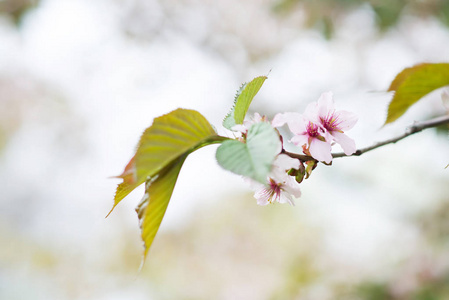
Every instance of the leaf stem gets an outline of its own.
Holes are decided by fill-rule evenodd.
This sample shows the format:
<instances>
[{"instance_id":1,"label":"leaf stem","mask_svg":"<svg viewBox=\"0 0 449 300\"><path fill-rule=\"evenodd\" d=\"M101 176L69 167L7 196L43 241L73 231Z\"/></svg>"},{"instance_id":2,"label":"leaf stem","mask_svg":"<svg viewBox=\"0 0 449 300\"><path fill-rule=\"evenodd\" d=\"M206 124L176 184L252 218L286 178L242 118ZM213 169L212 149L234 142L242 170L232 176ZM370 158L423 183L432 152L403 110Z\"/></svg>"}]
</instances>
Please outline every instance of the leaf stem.
<instances>
[{"instance_id":1,"label":"leaf stem","mask_svg":"<svg viewBox=\"0 0 449 300\"><path fill-rule=\"evenodd\" d=\"M449 124L449 115L447 116L443 116L432 119L426 121L418 122L413 123L411 126L407 127L404 133L398 136L376 143L371 146L363 148L356 150L353 154L347 155L343 152L337 153L333 153L332 156L333 158L337 158L353 156L359 156L365 153L389 144L395 143L411 135L421 131L425 129L430 128L436 127L445 124ZM316 160L310 156L293 153L283 150L283 152L293 158L296 158L302 161Z\"/></svg>"}]
</instances>

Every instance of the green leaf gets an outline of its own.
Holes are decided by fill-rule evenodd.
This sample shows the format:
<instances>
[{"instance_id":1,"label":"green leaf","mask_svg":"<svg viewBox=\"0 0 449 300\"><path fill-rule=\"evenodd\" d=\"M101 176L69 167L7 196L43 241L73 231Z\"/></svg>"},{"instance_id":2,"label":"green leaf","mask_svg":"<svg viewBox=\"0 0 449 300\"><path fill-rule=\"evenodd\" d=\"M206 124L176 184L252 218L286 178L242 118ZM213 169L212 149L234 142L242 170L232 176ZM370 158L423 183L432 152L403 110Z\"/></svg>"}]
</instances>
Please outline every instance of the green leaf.
<instances>
[{"instance_id":1,"label":"green leaf","mask_svg":"<svg viewBox=\"0 0 449 300\"><path fill-rule=\"evenodd\" d=\"M128 164L122 174L117 177L124 179L122 183L118 185L114 200L114 205L111 212L119 202L138 186L150 178L154 177L165 167L181 156L188 154L202 147L207 145L221 142L228 138L218 136L208 121L197 111L185 109L178 109L155 119L152 126L146 129L141 138L135 155Z\"/></svg>"},{"instance_id":2,"label":"green leaf","mask_svg":"<svg viewBox=\"0 0 449 300\"><path fill-rule=\"evenodd\" d=\"M164 216L181 168L187 156L187 154L180 157L171 164L167 166L156 176L146 182L145 194L142 200L136 209L138 215L141 232L141 236L144 243L144 252L143 261L144 261L151 246Z\"/></svg>"},{"instance_id":3,"label":"green leaf","mask_svg":"<svg viewBox=\"0 0 449 300\"><path fill-rule=\"evenodd\" d=\"M224 120L223 121L223 126L228 129L231 130L232 127L236 124L234 116L234 112L237 101L242 92L247 84L248 83L244 83L239 89L236 93L233 106L230 111L226 116Z\"/></svg>"},{"instance_id":4,"label":"green leaf","mask_svg":"<svg viewBox=\"0 0 449 300\"><path fill-rule=\"evenodd\" d=\"M251 178L262 183L266 183L267 174L271 171L272 164L276 156L279 152L281 148L281 143L277 132L273 129L269 123L263 122L252 125L248 131L246 143L241 142L237 140L230 140L223 142L221 146L217 149L216 156L218 163L225 169L237 174Z\"/></svg>"},{"instance_id":5,"label":"green leaf","mask_svg":"<svg viewBox=\"0 0 449 300\"><path fill-rule=\"evenodd\" d=\"M234 105L231 110L225 118L223 122L223 126L228 129L231 130L232 127L237 124L242 124L249 107L253 99L260 89L267 78L266 76L260 76L255 78L250 82L242 85L242 87L238 90L234 101Z\"/></svg>"},{"instance_id":6,"label":"green leaf","mask_svg":"<svg viewBox=\"0 0 449 300\"><path fill-rule=\"evenodd\" d=\"M421 64L405 69L400 73L396 77L391 84L388 91L395 91L394 96L389 106L386 124L393 122L403 115L409 108L411 106L423 97L434 90L444 86L449 85L449 63L439 63L435 64L425 63L426 64Z\"/></svg>"}]
</instances>

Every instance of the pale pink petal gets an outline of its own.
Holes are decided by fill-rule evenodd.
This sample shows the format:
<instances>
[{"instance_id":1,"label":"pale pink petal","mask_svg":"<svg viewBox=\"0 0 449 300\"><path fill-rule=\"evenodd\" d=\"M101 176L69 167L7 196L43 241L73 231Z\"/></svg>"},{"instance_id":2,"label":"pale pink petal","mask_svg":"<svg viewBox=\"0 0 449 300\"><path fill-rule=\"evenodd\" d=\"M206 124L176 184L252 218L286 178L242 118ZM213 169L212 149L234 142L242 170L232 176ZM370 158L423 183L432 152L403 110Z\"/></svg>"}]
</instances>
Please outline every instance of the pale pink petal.
<instances>
[{"instance_id":1,"label":"pale pink petal","mask_svg":"<svg viewBox=\"0 0 449 300\"><path fill-rule=\"evenodd\" d=\"M320 117L325 118L328 114L329 112L333 113L334 109L333 94L332 92L326 92L321 95L317 102L317 112Z\"/></svg>"},{"instance_id":2,"label":"pale pink petal","mask_svg":"<svg viewBox=\"0 0 449 300\"><path fill-rule=\"evenodd\" d=\"M261 119L263 119L261 115L259 113L255 112L253 117L253 121L254 123L258 123L264 121Z\"/></svg>"},{"instance_id":3,"label":"pale pink petal","mask_svg":"<svg viewBox=\"0 0 449 300\"><path fill-rule=\"evenodd\" d=\"M313 138L310 144L309 150L312 157L319 161L323 161L329 164L332 160L331 149L331 145L330 143L321 141L315 138Z\"/></svg>"},{"instance_id":4,"label":"pale pink petal","mask_svg":"<svg viewBox=\"0 0 449 300\"><path fill-rule=\"evenodd\" d=\"M296 119L298 120L288 122L288 126L291 132L296 135L300 135L305 133L306 131L306 124L304 118L300 117L302 118Z\"/></svg>"},{"instance_id":5,"label":"pale pink petal","mask_svg":"<svg viewBox=\"0 0 449 300\"><path fill-rule=\"evenodd\" d=\"M340 144L346 155L350 155L356 152L356 146L354 140L348 137L346 134L334 131L333 133L332 131L332 135L337 143Z\"/></svg>"},{"instance_id":6,"label":"pale pink petal","mask_svg":"<svg viewBox=\"0 0 449 300\"><path fill-rule=\"evenodd\" d=\"M293 136L291 140L289 141L291 142L298 146L303 146L303 145L308 143L309 136L305 134L303 135L297 135Z\"/></svg>"},{"instance_id":7,"label":"pale pink petal","mask_svg":"<svg viewBox=\"0 0 449 300\"><path fill-rule=\"evenodd\" d=\"M273 127L280 127L287 123L290 125L291 124L301 123L303 119L301 115L301 114L293 112L289 112L285 113L280 113L276 114L271 123ZM293 125L294 129L298 125ZM290 130L292 130L291 127Z\"/></svg>"},{"instance_id":8,"label":"pale pink petal","mask_svg":"<svg viewBox=\"0 0 449 300\"><path fill-rule=\"evenodd\" d=\"M297 198L298 198L301 196L300 185L292 176L289 176L288 181L287 179L283 187L283 190L287 192Z\"/></svg>"},{"instance_id":9,"label":"pale pink petal","mask_svg":"<svg viewBox=\"0 0 449 300\"><path fill-rule=\"evenodd\" d=\"M318 107L316 102L311 102L306 108L302 117L308 121L312 121L313 123L317 123L319 120L318 111Z\"/></svg>"},{"instance_id":10,"label":"pale pink petal","mask_svg":"<svg viewBox=\"0 0 449 300\"><path fill-rule=\"evenodd\" d=\"M262 185L261 186L258 190L255 191L254 197L256 198L258 206L259 205L266 205L270 203L270 199L272 196L272 192L270 188L266 186Z\"/></svg>"},{"instance_id":11,"label":"pale pink petal","mask_svg":"<svg viewBox=\"0 0 449 300\"><path fill-rule=\"evenodd\" d=\"M292 195L287 192L281 192L280 196L279 194L279 198L278 202L281 203L289 203L290 205L295 206Z\"/></svg>"},{"instance_id":12,"label":"pale pink petal","mask_svg":"<svg viewBox=\"0 0 449 300\"><path fill-rule=\"evenodd\" d=\"M274 182L278 183L283 184L284 180L285 182L285 177L289 176L285 170L282 170L278 168L273 168L269 174L269 176Z\"/></svg>"},{"instance_id":13,"label":"pale pink petal","mask_svg":"<svg viewBox=\"0 0 449 300\"><path fill-rule=\"evenodd\" d=\"M274 167L271 171L269 175L269 177L277 183L284 184L288 178L289 176L285 170L280 169L282 168Z\"/></svg>"},{"instance_id":14,"label":"pale pink petal","mask_svg":"<svg viewBox=\"0 0 449 300\"><path fill-rule=\"evenodd\" d=\"M358 120L358 119L357 115L351 112L345 111L338 111L337 114L338 114L339 126L338 126L342 131L346 131L352 128Z\"/></svg>"},{"instance_id":15,"label":"pale pink petal","mask_svg":"<svg viewBox=\"0 0 449 300\"><path fill-rule=\"evenodd\" d=\"M327 130L323 129L322 133L321 131L320 134L323 138L324 136L325 141L330 144L334 139L332 135Z\"/></svg>"},{"instance_id":16,"label":"pale pink petal","mask_svg":"<svg viewBox=\"0 0 449 300\"><path fill-rule=\"evenodd\" d=\"M243 122L243 125L247 127L248 128L250 128L253 124L262 122L262 118L259 113L255 112L253 116Z\"/></svg>"},{"instance_id":17,"label":"pale pink petal","mask_svg":"<svg viewBox=\"0 0 449 300\"><path fill-rule=\"evenodd\" d=\"M253 180L248 178L244 178L245 181L250 183L252 189L255 191L254 196L256 199L258 205L267 205L274 202L284 203L288 203L294 205L293 197L298 197L302 194L299 189L299 184L295 181L293 177L288 175L285 171L280 172L280 168L276 168L279 172L277 178L269 178L269 184L262 184ZM276 191L272 188L279 186L280 190Z\"/></svg>"},{"instance_id":18,"label":"pale pink petal","mask_svg":"<svg viewBox=\"0 0 449 300\"><path fill-rule=\"evenodd\" d=\"M275 115L272 121L272 126L275 127L280 127L287 123L290 120L295 118L296 117L291 115L300 115L296 113L286 112L288 113L279 113Z\"/></svg>"},{"instance_id":19,"label":"pale pink petal","mask_svg":"<svg viewBox=\"0 0 449 300\"><path fill-rule=\"evenodd\" d=\"M279 169L284 171L287 170L294 169L298 169L300 164L299 160L297 159L295 159L285 154L279 154L273 163L273 167L279 168Z\"/></svg>"},{"instance_id":20,"label":"pale pink petal","mask_svg":"<svg viewBox=\"0 0 449 300\"><path fill-rule=\"evenodd\" d=\"M242 123L244 124L237 124L232 127L231 130L243 133L246 133L251 126L256 123L259 123L264 121L264 117L263 117L258 113L257 112L248 120L246 120Z\"/></svg>"},{"instance_id":21,"label":"pale pink petal","mask_svg":"<svg viewBox=\"0 0 449 300\"><path fill-rule=\"evenodd\" d=\"M292 177L291 176L287 174L286 170L282 170L278 168L273 168L273 169L270 173L270 178L276 182L277 184L284 185L289 182L289 181Z\"/></svg>"}]
</instances>

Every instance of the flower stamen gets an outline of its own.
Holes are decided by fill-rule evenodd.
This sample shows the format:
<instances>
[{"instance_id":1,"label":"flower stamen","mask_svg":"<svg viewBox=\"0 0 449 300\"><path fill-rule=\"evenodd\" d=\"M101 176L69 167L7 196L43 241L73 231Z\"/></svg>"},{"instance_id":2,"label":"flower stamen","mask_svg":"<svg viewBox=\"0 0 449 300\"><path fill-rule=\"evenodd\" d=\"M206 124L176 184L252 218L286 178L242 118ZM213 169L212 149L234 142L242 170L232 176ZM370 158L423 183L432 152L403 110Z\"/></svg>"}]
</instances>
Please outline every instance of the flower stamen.
<instances>
[{"instance_id":1,"label":"flower stamen","mask_svg":"<svg viewBox=\"0 0 449 300\"><path fill-rule=\"evenodd\" d=\"M337 131L342 132L341 128L340 127L342 121L339 119L339 115L334 113L336 112L335 111L331 111L325 116L327 117L320 117L320 120L324 128L329 131Z\"/></svg>"},{"instance_id":2,"label":"flower stamen","mask_svg":"<svg viewBox=\"0 0 449 300\"><path fill-rule=\"evenodd\" d=\"M306 128L307 130L307 134L311 137L315 137L319 136L318 129L318 125L315 124L310 121L309 121Z\"/></svg>"}]
</instances>

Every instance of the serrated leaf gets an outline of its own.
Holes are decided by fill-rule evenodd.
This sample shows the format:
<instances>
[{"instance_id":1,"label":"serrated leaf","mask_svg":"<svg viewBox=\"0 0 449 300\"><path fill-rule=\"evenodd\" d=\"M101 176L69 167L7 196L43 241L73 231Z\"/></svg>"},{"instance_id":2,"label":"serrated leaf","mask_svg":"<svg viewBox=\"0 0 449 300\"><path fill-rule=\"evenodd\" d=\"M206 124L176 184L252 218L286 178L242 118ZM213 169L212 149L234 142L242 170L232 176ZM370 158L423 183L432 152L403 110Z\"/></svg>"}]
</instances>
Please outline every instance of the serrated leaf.
<instances>
[{"instance_id":1,"label":"serrated leaf","mask_svg":"<svg viewBox=\"0 0 449 300\"><path fill-rule=\"evenodd\" d=\"M389 106L386 124L393 122L403 115L409 108L411 106L423 97L434 90L440 88L449 84L449 63L439 63L435 64L425 63L426 64L421 64L405 69L400 73L396 77L391 84L388 91L395 91L394 96Z\"/></svg>"},{"instance_id":2,"label":"serrated leaf","mask_svg":"<svg viewBox=\"0 0 449 300\"><path fill-rule=\"evenodd\" d=\"M156 118L151 126L145 130L139 142L137 150L135 155L127 165L124 172L119 177L125 181L118 185L114 200L114 205L111 212L119 202L138 186L144 182L149 178L156 176L162 169L181 156L207 145L222 142L225 138L217 135L215 131L208 121L197 111L185 109L178 109L163 116Z\"/></svg>"},{"instance_id":3,"label":"serrated leaf","mask_svg":"<svg viewBox=\"0 0 449 300\"><path fill-rule=\"evenodd\" d=\"M246 143L236 140L230 140L223 142L221 146L217 149L216 156L218 163L225 169L240 175L251 178L262 183L266 183L267 174L271 171L272 164L276 156L279 152L281 148L281 143L278 135L269 123L261 122L253 125L249 128L247 135Z\"/></svg>"},{"instance_id":4,"label":"serrated leaf","mask_svg":"<svg viewBox=\"0 0 449 300\"><path fill-rule=\"evenodd\" d=\"M183 155L171 164L167 166L154 178L146 182L146 188L144 197L136 209L138 215L140 228L141 228L141 236L144 243L144 254L143 259L144 261L157 233L164 216L172 194L181 168L187 155Z\"/></svg>"},{"instance_id":5,"label":"serrated leaf","mask_svg":"<svg viewBox=\"0 0 449 300\"><path fill-rule=\"evenodd\" d=\"M237 93L234 102L234 104L231 110L225 118L223 122L223 126L228 129L231 130L232 127L237 124L242 124L249 107L253 99L260 89L267 78L266 76L260 76L255 78L250 82L242 86Z\"/></svg>"},{"instance_id":6,"label":"serrated leaf","mask_svg":"<svg viewBox=\"0 0 449 300\"><path fill-rule=\"evenodd\" d=\"M234 117L234 112L237 101L243 90L247 84L248 83L243 83L239 89L239 91L238 89L234 98L234 102L232 107L228 114L226 116L223 121L223 126L228 129L231 130L231 128L235 125L236 125Z\"/></svg>"}]
</instances>

